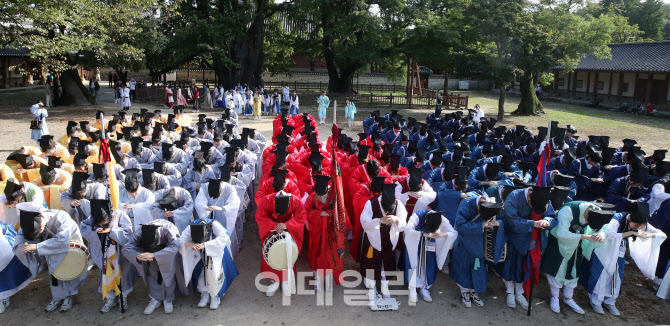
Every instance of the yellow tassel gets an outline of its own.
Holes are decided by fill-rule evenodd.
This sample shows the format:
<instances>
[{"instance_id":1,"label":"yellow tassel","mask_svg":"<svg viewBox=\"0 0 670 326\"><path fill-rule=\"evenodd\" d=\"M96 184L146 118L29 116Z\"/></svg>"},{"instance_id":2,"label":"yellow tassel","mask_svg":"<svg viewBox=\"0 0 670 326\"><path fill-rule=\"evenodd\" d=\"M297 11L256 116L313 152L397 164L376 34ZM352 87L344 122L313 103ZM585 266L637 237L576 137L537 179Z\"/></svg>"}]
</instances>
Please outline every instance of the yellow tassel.
<instances>
[{"instance_id":1,"label":"yellow tassel","mask_svg":"<svg viewBox=\"0 0 670 326\"><path fill-rule=\"evenodd\" d=\"M366 257L369 259L372 259L373 257L373 247L370 246L367 253Z\"/></svg>"}]
</instances>

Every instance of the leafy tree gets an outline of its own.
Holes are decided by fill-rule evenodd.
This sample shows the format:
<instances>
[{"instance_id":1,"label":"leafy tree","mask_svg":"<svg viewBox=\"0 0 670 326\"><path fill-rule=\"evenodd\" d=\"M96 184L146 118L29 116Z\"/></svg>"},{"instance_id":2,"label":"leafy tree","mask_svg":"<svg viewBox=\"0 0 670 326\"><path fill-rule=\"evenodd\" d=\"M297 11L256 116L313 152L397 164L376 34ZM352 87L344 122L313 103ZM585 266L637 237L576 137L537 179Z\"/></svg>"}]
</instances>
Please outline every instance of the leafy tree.
<instances>
[{"instance_id":1,"label":"leafy tree","mask_svg":"<svg viewBox=\"0 0 670 326\"><path fill-rule=\"evenodd\" d=\"M329 91L344 93L352 92L353 77L355 73L373 65L377 68L396 67L393 71L399 73L397 62L402 56L401 50L404 45L403 31L410 24L412 9L404 1L398 0L381 1L376 3L362 0L296 0L289 5L289 15L294 22L299 21L307 28L307 32L301 32L296 52L314 57L318 55L325 60L329 76Z\"/></svg>"},{"instance_id":2,"label":"leafy tree","mask_svg":"<svg viewBox=\"0 0 670 326\"><path fill-rule=\"evenodd\" d=\"M644 39L657 41L663 39L663 32L666 22L666 16L663 2L660 0L603 0L601 3L601 13L608 13L613 10L618 13L628 18L631 25L638 25Z\"/></svg>"},{"instance_id":3,"label":"leafy tree","mask_svg":"<svg viewBox=\"0 0 670 326\"><path fill-rule=\"evenodd\" d=\"M151 0L117 1L63 0L59 1L43 0L0 0L0 18L3 22L0 26L0 48L27 48L31 56L39 61L46 70L59 76L62 93L59 104L78 104L95 101L87 87L84 87L75 69L80 64L89 64L93 62L115 62L121 55L127 58L140 58L143 50L127 43L135 38L140 31L139 23L155 4Z\"/></svg>"}]
</instances>

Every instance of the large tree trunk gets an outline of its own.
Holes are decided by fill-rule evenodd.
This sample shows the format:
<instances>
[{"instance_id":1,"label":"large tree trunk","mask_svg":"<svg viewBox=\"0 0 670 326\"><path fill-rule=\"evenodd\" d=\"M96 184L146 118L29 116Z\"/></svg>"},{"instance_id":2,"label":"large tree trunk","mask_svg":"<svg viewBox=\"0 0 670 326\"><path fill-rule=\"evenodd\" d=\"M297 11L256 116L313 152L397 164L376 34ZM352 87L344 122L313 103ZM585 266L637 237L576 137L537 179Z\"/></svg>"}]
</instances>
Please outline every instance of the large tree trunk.
<instances>
[{"instance_id":1,"label":"large tree trunk","mask_svg":"<svg viewBox=\"0 0 670 326\"><path fill-rule=\"evenodd\" d=\"M95 97L90 92L88 88L83 85L83 84L76 69L72 69L62 72L59 79L62 90L61 96L54 101L54 104L59 105L86 105L95 103Z\"/></svg>"},{"instance_id":2,"label":"large tree trunk","mask_svg":"<svg viewBox=\"0 0 670 326\"><path fill-rule=\"evenodd\" d=\"M542 111L542 105L537 97L535 93L534 86L534 78L525 76L520 80L520 87L521 99L517 109L511 114L527 116L531 115L536 115Z\"/></svg>"},{"instance_id":3,"label":"large tree trunk","mask_svg":"<svg viewBox=\"0 0 670 326\"><path fill-rule=\"evenodd\" d=\"M444 73L444 77L443 94L446 95L447 95L448 89L449 78L449 74L450 72L445 70Z\"/></svg>"},{"instance_id":4,"label":"large tree trunk","mask_svg":"<svg viewBox=\"0 0 670 326\"><path fill-rule=\"evenodd\" d=\"M498 113L497 118L498 122L502 122L504 118L504 110L505 112L504 106L506 95L505 85L501 85L500 87L499 85L500 94L498 102Z\"/></svg>"},{"instance_id":5,"label":"large tree trunk","mask_svg":"<svg viewBox=\"0 0 670 326\"><path fill-rule=\"evenodd\" d=\"M328 91L332 93L344 93L349 94L353 93L353 77L356 70L348 69L340 69L339 75L334 78L330 75L329 82L329 87Z\"/></svg>"}]
</instances>

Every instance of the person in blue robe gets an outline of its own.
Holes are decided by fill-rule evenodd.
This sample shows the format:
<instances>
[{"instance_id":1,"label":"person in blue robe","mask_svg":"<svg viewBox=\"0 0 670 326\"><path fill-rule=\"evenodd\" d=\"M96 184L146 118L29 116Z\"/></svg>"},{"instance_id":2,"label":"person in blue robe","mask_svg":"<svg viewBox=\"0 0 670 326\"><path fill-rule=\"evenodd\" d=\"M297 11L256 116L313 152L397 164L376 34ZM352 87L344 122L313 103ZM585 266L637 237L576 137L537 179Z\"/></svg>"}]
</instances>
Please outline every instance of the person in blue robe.
<instances>
[{"instance_id":1,"label":"person in blue robe","mask_svg":"<svg viewBox=\"0 0 670 326\"><path fill-rule=\"evenodd\" d=\"M608 189L605 199L605 202L615 205L614 211L619 212L626 212L632 202L645 201L649 199L649 193L642 183L646 179L647 170L642 168L641 169L632 171L631 175L622 177L614 180Z\"/></svg>"},{"instance_id":2,"label":"person in blue robe","mask_svg":"<svg viewBox=\"0 0 670 326\"><path fill-rule=\"evenodd\" d=\"M371 126L375 123L375 112L372 112L369 117L365 118L363 121L363 129L366 134L370 134L371 130Z\"/></svg>"},{"instance_id":3,"label":"person in blue robe","mask_svg":"<svg viewBox=\"0 0 670 326\"><path fill-rule=\"evenodd\" d=\"M471 307L473 301L480 306L484 305L478 294L486 291L488 276L485 261L484 236L488 229L496 234L495 239L499 240L494 245L494 251L504 246L504 226L495 219L502 207L501 203L487 201L485 197L479 196L464 199L459 206L455 223L455 228L459 235L455 243L450 268L450 276L458 285L461 291L461 301L467 307Z\"/></svg>"},{"instance_id":4,"label":"person in blue robe","mask_svg":"<svg viewBox=\"0 0 670 326\"><path fill-rule=\"evenodd\" d=\"M531 274L524 272L524 265L539 275L539 260L535 266L531 266L531 251L537 248L537 241L533 239L533 233L535 229L539 229L540 252L545 250L548 238L546 230L550 230L558 224L554 218L555 212L550 201L550 191L548 187L533 186L528 188L514 190L505 199L502 217L499 222L505 226L507 242L506 258L504 262L500 262L493 267L505 283L508 300L512 297L523 307L527 307L527 302L524 297L525 290L523 284ZM533 219L532 214L540 216L537 220ZM533 277L534 284L538 283L538 278ZM508 306L513 306L508 302Z\"/></svg>"},{"instance_id":5,"label":"person in blue robe","mask_svg":"<svg viewBox=\"0 0 670 326\"><path fill-rule=\"evenodd\" d=\"M469 179L469 183L470 187L483 191L485 186L493 186L497 185L501 183L508 184L512 184L511 180L504 172L500 171L501 163L488 163L482 167L478 167L473 170L470 174Z\"/></svg>"},{"instance_id":6,"label":"person in blue robe","mask_svg":"<svg viewBox=\"0 0 670 326\"><path fill-rule=\"evenodd\" d=\"M30 270L13 254L12 250L18 233L10 226L0 221L0 265L4 266L0 273L0 306L0 314L4 313L6 309L10 304L10 297L28 285L32 279Z\"/></svg>"},{"instance_id":7,"label":"person in blue robe","mask_svg":"<svg viewBox=\"0 0 670 326\"><path fill-rule=\"evenodd\" d=\"M601 197L601 186L604 181L603 178L603 174L600 170L600 166L599 162L603 159L600 151L593 150L591 146L590 149L586 157L573 160L567 173L570 175L575 176L575 181L577 185L577 200L582 200L591 201Z\"/></svg>"}]
</instances>

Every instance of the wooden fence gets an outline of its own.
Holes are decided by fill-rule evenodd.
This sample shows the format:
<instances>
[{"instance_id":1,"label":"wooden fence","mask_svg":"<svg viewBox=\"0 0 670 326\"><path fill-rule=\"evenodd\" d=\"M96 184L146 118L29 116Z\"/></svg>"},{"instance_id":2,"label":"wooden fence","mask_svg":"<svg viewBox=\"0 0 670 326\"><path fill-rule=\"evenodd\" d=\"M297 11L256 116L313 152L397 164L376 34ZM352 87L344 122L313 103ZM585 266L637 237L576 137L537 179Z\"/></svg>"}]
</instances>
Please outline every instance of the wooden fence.
<instances>
[{"instance_id":1,"label":"wooden fence","mask_svg":"<svg viewBox=\"0 0 670 326\"><path fill-rule=\"evenodd\" d=\"M385 93L341 94L333 94L329 95L331 101L336 100L344 106L344 100L349 99L359 106L391 107L398 106L434 106L436 102L435 92L430 93L425 90L422 95L415 93L411 100L405 95L395 95L391 92ZM165 91L163 87L142 87L136 89L136 100L142 102L153 102L164 103ZM451 93L447 95L443 95L443 108L467 108L469 97L464 95ZM315 92L307 93L301 93L299 88L298 93L300 100L301 106L316 106L317 99L320 94ZM370 85L374 87L387 87L392 85ZM184 89L182 89L183 94L187 97ZM171 89L176 93L176 87Z\"/></svg>"}]
</instances>

